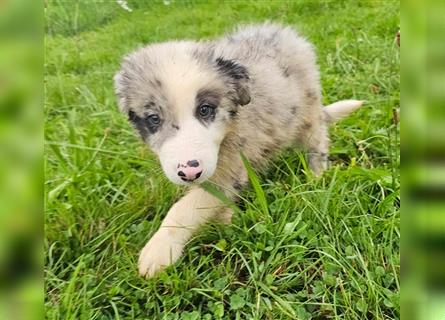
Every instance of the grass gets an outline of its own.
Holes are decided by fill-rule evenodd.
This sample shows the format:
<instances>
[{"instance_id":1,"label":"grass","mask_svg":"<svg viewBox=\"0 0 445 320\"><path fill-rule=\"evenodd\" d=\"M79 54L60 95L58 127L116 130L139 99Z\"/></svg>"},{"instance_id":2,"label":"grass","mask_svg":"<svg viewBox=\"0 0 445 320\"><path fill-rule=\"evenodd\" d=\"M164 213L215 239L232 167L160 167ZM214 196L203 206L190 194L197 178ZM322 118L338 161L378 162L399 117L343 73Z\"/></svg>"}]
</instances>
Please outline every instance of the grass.
<instances>
[{"instance_id":1,"label":"grass","mask_svg":"<svg viewBox=\"0 0 445 320\"><path fill-rule=\"evenodd\" d=\"M115 2L49 1L46 11L45 114L45 244L46 318L52 319L399 319L399 125L393 120L393 110L399 107L399 51L393 40L399 23L398 1L237 1L221 3L217 1L175 1L168 5L155 1L130 1L131 13L120 8ZM366 106L351 117L332 127L331 168L319 179L314 179L305 169L304 157L295 150L284 151L267 172L252 174L260 182L243 193L243 200L230 226L210 225L190 242L182 259L155 279L145 280L137 275L136 263L139 251L158 227L165 213L185 190L167 182L153 154L144 147L124 117L117 111L112 79L124 54L146 43L178 38L214 38L242 22L258 22L271 20L295 26L316 46L319 58L325 103L352 97L368 101Z\"/></svg>"}]
</instances>

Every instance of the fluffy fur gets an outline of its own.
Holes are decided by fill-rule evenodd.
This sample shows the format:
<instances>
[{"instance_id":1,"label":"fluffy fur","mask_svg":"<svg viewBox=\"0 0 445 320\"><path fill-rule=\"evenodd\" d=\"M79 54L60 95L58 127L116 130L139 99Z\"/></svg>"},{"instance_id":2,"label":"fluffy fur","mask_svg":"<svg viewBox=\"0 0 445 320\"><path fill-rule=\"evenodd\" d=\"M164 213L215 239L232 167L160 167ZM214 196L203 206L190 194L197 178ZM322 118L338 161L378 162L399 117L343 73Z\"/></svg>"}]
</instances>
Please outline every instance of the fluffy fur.
<instances>
[{"instance_id":1,"label":"fluffy fur","mask_svg":"<svg viewBox=\"0 0 445 320\"><path fill-rule=\"evenodd\" d=\"M241 150L255 168L263 168L276 153L285 148L298 145L307 151L310 167L318 175L326 168L329 142L327 130L328 124L345 116L360 106L362 102L354 100L341 101L324 108L321 104L321 91L316 57L312 45L290 28L269 24L244 27L233 34L214 41L203 42L177 41L154 44L137 50L124 58L121 69L115 77L116 90L121 110L127 114L142 138L159 157L164 172L171 181L178 184L188 184L178 174L178 168L191 160L198 160L203 171L196 179L197 184L208 179L221 187L232 198L247 184L247 175L240 157ZM139 271L141 275L151 276L164 267L176 261L180 256L184 246L193 233L205 222L216 217L230 222L230 212L215 198L201 189L194 183L190 192L171 208L158 231L142 250L139 261ZM211 110L207 116L208 106Z\"/></svg>"}]
</instances>

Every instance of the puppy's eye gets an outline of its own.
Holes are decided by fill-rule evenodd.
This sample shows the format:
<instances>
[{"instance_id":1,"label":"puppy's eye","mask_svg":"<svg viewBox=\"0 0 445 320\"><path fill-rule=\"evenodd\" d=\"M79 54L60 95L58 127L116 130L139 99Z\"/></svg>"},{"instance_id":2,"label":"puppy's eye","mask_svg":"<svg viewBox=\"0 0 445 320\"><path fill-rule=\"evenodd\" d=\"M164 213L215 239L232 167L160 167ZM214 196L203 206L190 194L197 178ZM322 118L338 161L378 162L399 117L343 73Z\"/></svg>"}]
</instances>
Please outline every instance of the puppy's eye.
<instances>
[{"instance_id":1,"label":"puppy's eye","mask_svg":"<svg viewBox=\"0 0 445 320\"><path fill-rule=\"evenodd\" d=\"M206 119L212 116L215 112L215 107L206 103L201 105L198 108L198 113L201 118Z\"/></svg>"},{"instance_id":2,"label":"puppy's eye","mask_svg":"<svg viewBox=\"0 0 445 320\"><path fill-rule=\"evenodd\" d=\"M148 116L147 120L148 122L151 126L155 126L159 125L161 120L159 116L157 114L153 114L149 116Z\"/></svg>"}]
</instances>

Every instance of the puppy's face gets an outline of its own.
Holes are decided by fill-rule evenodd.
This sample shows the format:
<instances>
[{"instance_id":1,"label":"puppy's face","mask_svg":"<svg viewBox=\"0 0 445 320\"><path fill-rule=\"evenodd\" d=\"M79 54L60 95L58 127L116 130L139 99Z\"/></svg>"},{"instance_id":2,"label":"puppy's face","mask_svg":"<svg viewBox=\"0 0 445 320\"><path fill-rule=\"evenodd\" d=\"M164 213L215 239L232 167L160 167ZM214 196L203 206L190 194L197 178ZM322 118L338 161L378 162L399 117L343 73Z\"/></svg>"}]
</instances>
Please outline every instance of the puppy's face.
<instances>
[{"instance_id":1,"label":"puppy's face","mask_svg":"<svg viewBox=\"0 0 445 320\"><path fill-rule=\"evenodd\" d=\"M234 61L219 57L215 58L211 48L204 45L188 42L174 42L154 45L138 50L125 58L120 71L115 77L116 92L121 110L128 115L129 120L138 131L141 137L159 157L164 172L171 181L178 184L200 183L211 177L216 169L220 145L234 120L241 105L249 104L250 98L247 86L248 76L246 69Z\"/></svg>"}]
</instances>

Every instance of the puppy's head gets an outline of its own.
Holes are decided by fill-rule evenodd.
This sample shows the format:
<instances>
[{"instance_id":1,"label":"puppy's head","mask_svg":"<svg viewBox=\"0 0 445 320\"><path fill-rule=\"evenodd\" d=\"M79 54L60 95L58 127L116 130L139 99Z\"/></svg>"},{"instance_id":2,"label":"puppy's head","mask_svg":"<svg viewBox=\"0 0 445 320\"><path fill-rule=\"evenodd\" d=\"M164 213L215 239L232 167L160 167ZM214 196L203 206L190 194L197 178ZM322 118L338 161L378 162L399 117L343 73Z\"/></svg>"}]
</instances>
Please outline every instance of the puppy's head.
<instances>
[{"instance_id":1,"label":"puppy's head","mask_svg":"<svg viewBox=\"0 0 445 320\"><path fill-rule=\"evenodd\" d=\"M210 45L191 42L171 42L160 44L155 44L138 50L124 58L121 69L115 77L115 86L120 108L128 117L143 139L158 156L166 176L173 182L179 184L187 184L191 182L202 182L211 177L216 169L220 145L230 128L232 122L236 119L238 108L250 102L247 69L237 62L215 55Z\"/></svg>"}]
</instances>

